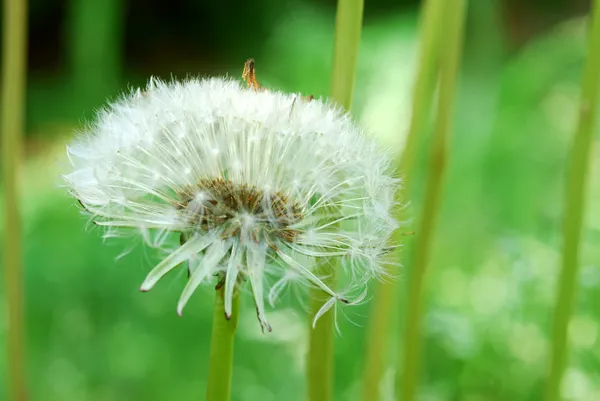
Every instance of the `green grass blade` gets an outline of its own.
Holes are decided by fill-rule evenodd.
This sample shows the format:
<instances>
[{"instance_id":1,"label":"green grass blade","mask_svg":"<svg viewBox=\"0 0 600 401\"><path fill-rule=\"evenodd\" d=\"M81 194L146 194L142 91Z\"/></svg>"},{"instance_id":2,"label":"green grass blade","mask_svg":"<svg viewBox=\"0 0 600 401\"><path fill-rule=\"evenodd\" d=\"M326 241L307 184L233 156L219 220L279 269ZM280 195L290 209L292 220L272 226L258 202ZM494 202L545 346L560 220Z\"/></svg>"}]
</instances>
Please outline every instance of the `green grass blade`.
<instances>
[{"instance_id":1,"label":"green grass blade","mask_svg":"<svg viewBox=\"0 0 600 401\"><path fill-rule=\"evenodd\" d=\"M338 0L336 19L334 51L330 95L330 97L345 109L349 111L351 109L358 54L359 43L362 29L362 21L364 4L363 0Z\"/></svg>"},{"instance_id":2,"label":"green grass blade","mask_svg":"<svg viewBox=\"0 0 600 401\"><path fill-rule=\"evenodd\" d=\"M588 56L584 69L582 82L578 124L570 155L567 176L565 206L563 229L563 241L562 268L559 282L558 297L556 303L554 319L554 329L551 353L550 370L546 391L546 401L556 401L560 399L561 380L568 356L568 344L567 331L576 296L579 259L579 248L585 204L588 168L593 139L598 98L598 87L600 83L600 0L595 0L593 6Z\"/></svg>"},{"instance_id":3,"label":"green grass blade","mask_svg":"<svg viewBox=\"0 0 600 401\"><path fill-rule=\"evenodd\" d=\"M338 0L336 20L333 66L330 97L347 111L351 108L359 44L362 27L363 8L364 4L363 0ZM310 333L307 367L307 381L308 401L328 401L332 399L333 387L333 351L334 313L331 309L318 320L314 330L311 326ZM311 325L315 315L330 298L319 289L313 289L309 294L311 305ZM336 277L335 272L337 267L332 260L326 260L318 267L326 278L325 283L331 288L335 288Z\"/></svg>"},{"instance_id":4,"label":"green grass blade","mask_svg":"<svg viewBox=\"0 0 600 401\"><path fill-rule=\"evenodd\" d=\"M426 269L429 262L434 236L437 214L441 204L443 180L447 156L447 150L451 128L452 114L459 64L461 56L464 22L467 6L466 0L445 1L444 18L445 45L440 57L440 81L437 118L433 134L429 164L429 175L425 190L425 198L416 238L412 268L409 274L408 307L402 353L404 357L399 384L398 399L404 401L414 401L416 397L420 369L423 305L423 295Z\"/></svg>"},{"instance_id":5,"label":"green grass blade","mask_svg":"<svg viewBox=\"0 0 600 401\"><path fill-rule=\"evenodd\" d=\"M415 85L412 102L412 109L410 129L402 155L399 159L399 171L404 182L402 189L397 193L397 201L402 204L407 202L412 182L412 170L414 163L416 145L423 130L423 126L433 107L433 97L437 75L437 46L441 33L442 0L430 0L424 3L421 24L421 45ZM395 282L386 281L378 284L374 292L374 299L372 303L365 359L364 384L363 395L364 400L377 401L380 397L379 391L384 372L386 356L389 349L392 326L392 322L396 319L398 302L396 292L400 286ZM403 241L403 232L400 228L395 235L395 244ZM397 220L404 221L406 216L400 215ZM391 275L398 273L392 270ZM404 209L398 213L405 213ZM408 251L404 246L403 251Z\"/></svg>"},{"instance_id":6,"label":"green grass blade","mask_svg":"<svg viewBox=\"0 0 600 401\"><path fill-rule=\"evenodd\" d=\"M23 131L26 76L26 60L27 4L26 0L4 0L3 41L2 112L2 155L3 185L5 200L4 210L5 218L4 258L3 262L5 271L4 288L8 310L7 357L7 367L6 384L8 391L8 401L26 401L25 335L24 320L22 258L19 188L18 181L20 170L22 147L21 140Z\"/></svg>"}]
</instances>

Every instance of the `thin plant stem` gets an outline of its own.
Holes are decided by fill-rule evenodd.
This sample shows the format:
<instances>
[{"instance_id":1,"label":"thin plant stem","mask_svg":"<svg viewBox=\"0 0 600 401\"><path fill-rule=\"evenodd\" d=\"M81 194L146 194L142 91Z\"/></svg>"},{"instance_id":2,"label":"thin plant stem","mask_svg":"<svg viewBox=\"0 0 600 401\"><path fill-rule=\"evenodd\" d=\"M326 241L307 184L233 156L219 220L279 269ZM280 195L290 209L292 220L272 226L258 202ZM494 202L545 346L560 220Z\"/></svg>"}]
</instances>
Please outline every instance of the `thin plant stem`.
<instances>
[{"instance_id":1,"label":"thin plant stem","mask_svg":"<svg viewBox=\"0 0 600 401\"><path fill-rule=\"evenodd\" d=\"M422 22L422 38L418 68L412 101L412 110L410 128L402 155L399 159L399 171L405 177L403 189L404 194L408 194L412 180L407 179L412 177L412 171L416 154L416 146L423 131L424 125L433 110L433 100L437 79L439 56L439 43L443 35L443 0L428 0L424 2Z\"/></svg>"},{"instance_id":2,"label":"thin plant stem","mask_svg":"<svg viewBox=\"0 0 600 401\"><path fill-rule=\"evenodd\" d=\"M447 156L447 149L451 129L452 113L463 38L464 22L467 6L466 0L449 0L444 3L444 18L445 46L440 55L440 78L437 116L433 134L429 164L429 175L425 190L425 197L414 249L414 257L410 274L409 272L408 307L402 353L403 357L402 374L399 383L398 399L404 401L414 401L416 397L420 367L421 331L423 308L423 297L426 269L430 258L437 215L441 202L443 180Z\"/></svg>"},{"instance_id":3,"label":"thin plant stem","mask_svg":"<svg viewBox=\"0 0 600 401\"><path fill-rule=\"evenodd\" d=\"M330 96L334 100L346 110L350 110L352 103L353 91L357 65L358 52L360 37L362 29L362 24L364 0L338 0L336 16L335 39L334 46L333 65L331 83Z\"/></svg>"},{"instance_id":4,"label":"thin plant stem","mask_svg":"<svg viewBox=\"0 0 600 401\"><path fill-rule=\"evenodd\" d=\"M207 401L229 401L231 392L234 339L239 317L239 296L235 291L234 293L231 318L227 319L224 312L224 286L216 291L215 296L213 318L213 323L209 361L209 369L207 385Z\"/></svg>"},{"instance_id":5,"label":"thin plant stem","mask_svg":"<svg viewBox=\"0 0 600 401\"><path fill-rule=\"evenodd\" d=\"M410 128L402 154L399 158L399 172L402 176L403 184L396 197L399 204L406 203L410 193L410 186L412 182L412 170L414 163L416 145L423 130L423 126L433 107L433 97L437 74L437 44L441 35L442 0L429 0L424 3L421 21L421 39L418 67L412 101L412 110ZM365 358L365 370L363 396L365 400L376 401L380 399L380 384L384 374L385 362L390 343L392 324L398 314L396 295L398 288L398 284L391 281L385 281L378 284L374 293L374 298L371 309L368 337ZM395 232L395 243L402 242L404 233L400 229ZM398 211L398 221L406 220L404 209ZM390 271L390 275L395 275L397 271Z\"/></svg>"},{"instance_id":6,"label":"thin plant stem","mask_svg":"<svg viewBox=\"0 0 600 401\"><path fill-rule=\"evenodd\" d=\"M579 260L579 247L581 235L587 183L588 168L593 139L598 101L598 88L600 84L600 0L595 0L593 4L591 23L591 35L588 46L588 56L583 73L579 111L579 118L577 128L570 153L565 192L565 206L563 228L563 241L562 268L559 283L558 296L555 307L553 340L551 351L550 370L546 390L546 401L556 401L560 399L561 382L568 356L568 340L567 336L568 326L576 297Z\"/></svg>"},{"instance_id":7,"label":"thin plant stem","mask_svg":"<svg viewBox=\"0 0 600 401\"><path fill-rule=\"evenodd\" d=\"M8 310L7 357L7 369L6 381L8 401L26 401L25 335L24 322L23 287L21 245L21 234L18 180L22 150L21 139L23 130L26 75L26 54L27 4L26 0L4 0L3 43L2 112L2 162L5 203L4 208L5 219L4 242L4 267L5 273L4 288Z\"/></svg>"},{"instance_id":8,"label":"thin plant stem","mask_svg":"<svg viewBox=\"0 0 600 401\"><path fill-rule=\"evenodd\" d=\"M332 77L330 97L347 111L351 108L359 44L362 27L362 20L364 4L363 0L338 0L335 34ZM328 401L332 399L333 387L333 353L334 311L331 309L318 319L315 327L310 329L309 348L307 358L307 397L309 401ZM335 272L337 268L333 260L326 260L317 267L318 272L330 288L335 288L336 280ZM309 294L311 305L311 325L316 314L329 299L320 289L313 289Z\"/></svg>"},{"instance_id":9,"label":"thin plant stem","mask_svg":"<svg viewBox=\"0 0 600 401\"><path fill-rule=\"evenodd\" d=\"M321 317L316 323L314 328L311 326L309 333L309 343L307 373L308 397L308 401L327 401L332 400L333 368L333 336L335 325L333 313L331 309ZM310 310L311 316L314 316L331 297L322 291L315 290L310 293ZM332 289L335 285L335 275L331 274L332 269L323 264L317 272L318 276L325 277L321 280Z\"/></svg>"}]
</instances>

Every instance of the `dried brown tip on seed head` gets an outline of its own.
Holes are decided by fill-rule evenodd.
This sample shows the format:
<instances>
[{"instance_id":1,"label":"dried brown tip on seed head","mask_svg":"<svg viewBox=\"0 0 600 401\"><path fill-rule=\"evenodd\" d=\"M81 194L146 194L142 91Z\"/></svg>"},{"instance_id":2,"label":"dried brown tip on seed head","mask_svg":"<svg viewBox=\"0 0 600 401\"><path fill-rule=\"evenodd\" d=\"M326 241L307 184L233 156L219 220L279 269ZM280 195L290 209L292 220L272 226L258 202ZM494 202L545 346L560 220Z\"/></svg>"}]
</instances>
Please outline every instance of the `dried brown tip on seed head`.
<instances>
[{"instance_id":1,"label":"dried brown tip on seed head","mask_svg":"<svg viewBox=\"0 0 600 401\"><path fill-rule=\"evenodd\" d=\"M258 82L256 77L255 66L255 62L252 57L245 62L244 67L242 74L242 77L249 87L254 89L255 91L261 88L261 86Z\"/></svg>"},{"instance_id":2,"label":"dried brown tip on seed head","mask_svg":"<svg viewBox=\"0 0 600 401\"><path fill-rule=\"evenodd\" d=\"M261 329L263 334L265 334L267 332L272 332L272 328L269 323L263 322L265 323L261 323Z\"/></svg>"}]
</instances>

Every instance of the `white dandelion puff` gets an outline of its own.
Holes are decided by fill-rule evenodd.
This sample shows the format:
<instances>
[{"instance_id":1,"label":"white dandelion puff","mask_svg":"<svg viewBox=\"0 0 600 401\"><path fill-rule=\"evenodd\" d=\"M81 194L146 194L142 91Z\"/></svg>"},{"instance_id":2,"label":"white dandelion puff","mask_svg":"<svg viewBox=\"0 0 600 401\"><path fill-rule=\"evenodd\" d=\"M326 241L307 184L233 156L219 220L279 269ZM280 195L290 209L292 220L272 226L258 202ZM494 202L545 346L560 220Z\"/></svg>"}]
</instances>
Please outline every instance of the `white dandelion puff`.
<instances>
[{"instance_id":1,"label":"white dandelion puff","mask_svg":"<svg viewBox=\"0 0 600 401\"><path fill-rule=\"evenodd\" d=\"M258 84L247 88L233 79L212 78L167 82L151 79L145 91L136 90L101 111L96 120L67 150L72 169L64 178L70 191L92 217L93 221L112 235L133 229L145 243L167 250L165 243L169 233L181 233L181 244L152 269L140 288L147 292L165 275L186 261L189 271L189 279L177 304L179 314L198 286L216 278L224 290L225 316L231 316L233 295L237 288L249 284L262 330L270 330L265 311L265 303L274 304L285 286L291 279L317 287L331 297L321 314L336 302L353 303L325 284L315 268L323 258L339 258L351 278L350 287L362 288L370 278L384 276L384 255L390 248L389 238L398 225L391 214L398 182L391 173L391 159L340 109L328 103L274 91L259 90Z\"/></svg>"}]
</instances>

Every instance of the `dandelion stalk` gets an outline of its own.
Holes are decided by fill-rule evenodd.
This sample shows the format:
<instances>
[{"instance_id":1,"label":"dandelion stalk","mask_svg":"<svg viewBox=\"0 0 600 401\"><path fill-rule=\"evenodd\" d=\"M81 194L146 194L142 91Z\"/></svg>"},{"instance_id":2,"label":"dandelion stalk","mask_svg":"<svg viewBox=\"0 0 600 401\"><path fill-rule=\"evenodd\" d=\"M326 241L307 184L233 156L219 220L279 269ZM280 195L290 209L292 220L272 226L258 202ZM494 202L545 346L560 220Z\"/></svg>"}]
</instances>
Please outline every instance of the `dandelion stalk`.
<instances>
[{"instance_id":1,"label":"dandelion stalk","mask_svg":"<svg viewBox=\"0 0 600 401\"><path fill-rule=\"evenodd\" d=\"M350 110L352 103L352 99L361 31L364 2L360 0L338 0L336 19L335 37L332 78L330 97L346 110ZM307 370L308 397L309 401L327 401L332 399L333 385L333 349L334 313L331 309L320 318L315 327L310 330ZM336 266L331 267L333 260L324 260L318 268L318 273L324 277L325 284L330 288L335 288L336 276L335 277ZM319 311L331 297L324 294L322 290L316 289L310 291L311 309L311 316L316 316Z\"/></svg>"},{"instance_id":2,"label":"dandelion stalk","mask_svg":"<svg viewBox=\"0 0 600 401\"><path fill-rule=\"evenodd\" d=\"M310 344L308 352L308 375L307 379L308 387L308 399L311 401L327 401L332 399L333 369L333 343L334 319L332 309L320 318L314 328L311 327L310 334ZM311 316L315 315L331 297L319 290L311 290L310 306ZM316 274L330 274L323 281L332 289L335 285L335 275L331 275L329 268L321 268Z\"/></svg>"},{"instance_id":3,"label":"dandelion stalk","mask_svg":"<svg viewBox=\"0 0 600 401\"><path fill-rule=\"evenodd\" d=\"M209 362L209 371L207 385L207 401L226 401L230 400L233 359L233 354L234 338L238 322L239 312L239 295L234 293L232 305L232 313L229 319L226 318L224 313L225 301L225 287L223 286L215 292L212 335Z\"/></svg>"},{"instance_id":4,"label":"dandelion stalk","mask_svg":"<svg viewBox=\"0 0 600 401\"><path fill-rule=\"evenodd\" d=\"M334 51L332 77L330 95L335 101L347 110L351 109L358 54L359 43L362 27L363 8L364 4L363 0L338 0L336 19Z\"/></svg>"},{"instance_id":5,"label":"dandelion stalk","mask_svg":"<svg viewBox=\"0 0 600 401\"><path fill-rule=\"evenodd\" d=\"M27 2L23 0L4 0L2 104L2 160L5 203L4 258L5 280L4 288L8 309L7 362L7 370L6 383L9 401L22 401L26 399L25 358L24 354L25 346L22 266L21 251L21 237L18 178L21 152L21 137L23 129L24 111L24 96L26 77L26 30Z\"/></svg>"},{"instance_id":6,"label":"dandelion stalk","mask_svg":"<svg viewBox=\"0 0 600 401\"><path fill-rule=\"evenodd\" d=\"M418 68L412 102L412 111L410 128L404 149L399 160L399 171L403 178L404 186L397 192L397 199L399 203L406 202L410 195L410 186L412 182L412 169L414 164L415 148L427 117L431 114L433 103L433 96L437 75L437 61L436 52L437 44L441 35L442 0L429 0L424 3L421 25L421 44ZM377 401L380 397L380 385L384 372L384 363L390 340L392 317L397 315L396 310L397 302L395 298L395 291L398 287L397 283L385 281L378 284L374 294L374 299L371 310L368 342L365 358L364 399L370 401ZM395 233L398 237L404 235L400 229ZM395 243L399 243L401 239L396 237ZM399 221L406 220L400 215Z\"/></svg>"},{"instance_id":7,"label":"dandelion stalk","mask_svg":"<svg viewBox=\"0 0 600 401\"><path fill-rule=\"evenodd\" d=\"M581 234L586 192L588 168L595 124L600 78L600 1L596 0L593 4L591 27L591 34L588 50L588 58L584 68L582 82L578 125L570 154L567 176L565 207L563 229L563 244L562 267L559 283L558 297L555 309L554 322L554 330L551 354L550 371L546 389L546 401L556 401L560 399L561 381L568 355L567 331L576 296L579 259L579 246Z\"/></svg>"},{"instance_id":8,"label":"dandelion stalk","mask_svg":"<svg viewBox=\"0 0 600 401\"><path fill-rule=\"evenodd\" d=\"M406 331L403 346L403 375L399 381L400 387L398 394L399 400L406 401L413 401L416 396L420 366L421 328L423 309L423 294L425 274L432 246L437 214L441 200L443 179L447 156L447 147L450 134L454 96L462 47L463 28L466 10L466 0L454 0L445 2L444 14L445 18L444 29L446 41L445 46L440 55L440 84L438 102L438 112L432 140L429 168L429 176L425 190L425 198L418 230L419 235L415 244L413 264L409 277L408 307L406 325Z\"/></svg>"}]
</instances>

